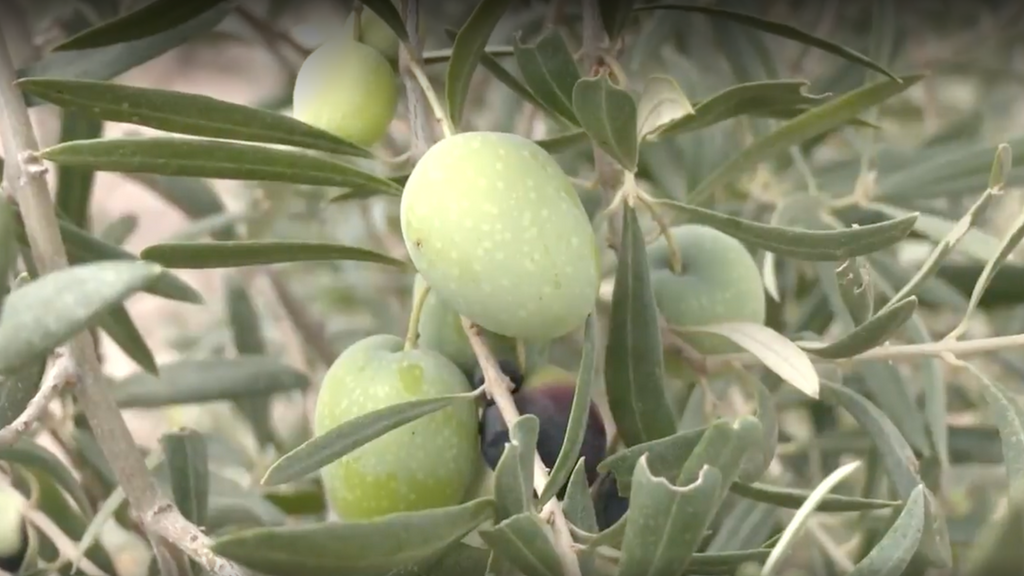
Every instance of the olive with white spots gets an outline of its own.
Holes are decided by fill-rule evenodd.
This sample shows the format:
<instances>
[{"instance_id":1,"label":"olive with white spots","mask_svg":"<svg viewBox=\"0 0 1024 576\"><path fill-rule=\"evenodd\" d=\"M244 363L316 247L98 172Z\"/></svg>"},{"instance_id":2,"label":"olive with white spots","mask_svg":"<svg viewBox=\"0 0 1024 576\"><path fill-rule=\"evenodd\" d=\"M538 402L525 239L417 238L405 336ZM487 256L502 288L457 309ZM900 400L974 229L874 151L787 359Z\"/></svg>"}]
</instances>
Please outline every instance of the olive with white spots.
<instances>
[{"instance_id":1,"label":"olive with white spots","mask_svg":"<svg viewBox=\"0 0 1024 576\"><path fill-rule=\"evenodd\" d=\"M323 468L321 474L327 499L335 513L343 520L367 520L394 513L418 511L456 505L463 502L479 471L477 406L472 400L456 403L385 434ZM335 361L325 375L317 398L314 417L314 434L318 436L351 419L394 404L438 396L471 392L471 386L465 375L451 362L436 352L422 349L403 350L403 339L391 335L375 335L363 339L348 347Z\"/></svg>"},{"instance_id":2,"label":"olive with white spots","mask_svg":"<svg viewBox=\"0 0 1024 576\"><path fill-rule=\"evenodd\" d=\"M487 330L513 338L549 341L579 329L593 308L598 292L600 271L596 237L587 214L572 183L554 159L536 143L515 134L496 132L468 132L453 135L432 146L417 164L406 181L400 205L401 231L412 262L428 283L457 312Z\"/></svg>"},{"instance_id":3,"label":"olive with white spots","mask_svg":"<svg viewBox=\"0 0 1024 576\"><path fill-rule=\"evenodd\" d=\"M680 256L682 267L678 273L671 269L669 250L664 236L648 247L648 259L653 291L658 309L670 325L682 328L731 322L764 324L766 315L766 299L761 275L758 266L748 250L740 241L716 229L704 225L689 224L673 227L670 232ZM683 337L697 352L707 355L742 351L739 347L723 336L707 333L688 333ZM669 354L665 359L671 372L686 371L676 354Z\"/></svg>"},{"instance_id":4,"label":"olive with white spots","mask_svg":"<svg viewBox=\"0 0 1024 576\"><path fill-rule=\"evenodd\" d=\"M384 56L374 48L354 40L349 29L342 34L329 40L311 53L302 64L297 74L293 91L293 117L363 147L371 147L383 138L396 114L398 99L397 77L392 66Z\"/></svg>"}]
</instances>

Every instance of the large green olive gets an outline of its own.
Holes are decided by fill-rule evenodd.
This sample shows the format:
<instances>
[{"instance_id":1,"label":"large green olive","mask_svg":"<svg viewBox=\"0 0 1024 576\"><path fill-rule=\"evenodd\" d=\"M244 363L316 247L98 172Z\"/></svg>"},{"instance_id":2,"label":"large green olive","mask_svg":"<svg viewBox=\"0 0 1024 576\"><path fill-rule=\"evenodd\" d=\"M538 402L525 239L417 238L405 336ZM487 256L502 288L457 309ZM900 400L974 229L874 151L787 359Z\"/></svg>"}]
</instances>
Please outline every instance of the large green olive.
<instances>
[{"instance_id":1,"label":"large green olive","mask_svg":"<svg viewBox=\"0 0 1024 576\"><path fill-rule=\"evenodd\" d=\"M536 143L515 134L495 132L468 132L451 136L432 146L414 168L406 182L400 206L400 220L403 237L413 263L432 288L457 312L496 334L528 340L554 340L580 327L594 307L599 285L599 264L596 237L578 194L556 161Z\"/></svg>"},{"instance_id":2,"label":"large green olive","mask_svg":"<svg viewBox=\"0 0 1024 576\"><path fill-rule=\"evenodd\" d=\"M670 325L683 328L730 322L764 323L766 314L765 292L758 266L744 245L732 237L713 228L702 225L687 224L671 228L671 235L681 257L682 269L678 274L672 271L667 243L663 237L648 247L648 256L653 292L659 310ZM720 354L740 351L739 347L723 336L707 333L687 333L683 339L701 354Z\"/></svg>"},{"instance_id":3,"label":"large green olive","mask_svg":"<svg viewBox=\"0 0 1024 576\"><path fill-rule=\"evenodd\" d=\"M463 501L480 471L478 449L478 422L475 402L468 400L446 408L385 434L322 469L321 473L327 498L336 514L343 520L365 520L389 514L457 505ZM438 353L424 349L404 350L402 339L392 335L374 335L359 341L346 349L335 361L325 375L317 399L314 418L314 434L320 435L348 420L390 405L413 400L472 391L470 383L457 367Z\"/></svg>"},{"instance_id":4,"label":"large green olive","mask_svg":"<svg viewBox=\"0 0 1024 576\"><path fill-rule=\"evenodd\" d=\"M472 377L478 366L477 360L461 322L460 315L432 290L427 295L422 307L418 325L419 337L419 346L439 352L459 367L468 377ZM490 350L498 360L519 361L514 339L483 330L484 336ZM532 367L545 361L548 348L547 343L537 343L527 342L525 350L526 367L522 370L528 374ZM427 287L426 281L417 273L414 283L413 300Z\"/></svg>"},{"instance_id":5,"label":"large green olive","mask_svg":"<svg viewBox=\"0 0 1024 576\"><path fill-rule=\"evenodd\" d=\"M363 43L355 42L350 33L343 33L320 46L304 61L297 74L293 92L293 117L363 147L371 147L384 137L396 113L398 98L397 78L391 65L378 51Z\"/></svg>"}]
</instances>

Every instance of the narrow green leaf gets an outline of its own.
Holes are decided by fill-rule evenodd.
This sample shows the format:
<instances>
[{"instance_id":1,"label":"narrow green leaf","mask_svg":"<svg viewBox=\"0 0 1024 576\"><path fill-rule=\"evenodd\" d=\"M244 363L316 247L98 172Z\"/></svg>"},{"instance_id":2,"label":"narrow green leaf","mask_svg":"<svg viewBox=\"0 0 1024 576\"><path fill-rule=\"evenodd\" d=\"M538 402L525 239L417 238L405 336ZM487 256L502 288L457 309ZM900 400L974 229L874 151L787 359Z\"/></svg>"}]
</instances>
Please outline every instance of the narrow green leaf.
<instances>
[{"instance_id":1,"label":"narrow green leaf","mask_svg":"<svg viewBox=\"0 0 1024 576\"><path fill-rule=\"evenodd\" d=\"M496 520L502 521L520 514L534 512L533 494L534 466L540 423L536 415L523 414L512 425L508 441L494 470L493 488L495 496Z\"/></svg>"},{"instance_id":2,"label":"narrow green leaf","mask_svg":"<svg viewBox=\"0 0 1024 576\"><path fill-rule=\"evenodd\" d=\"M138 257L118 246L104 241L73 225L63 219L58 219L61 236L70 261L75 265L107 261L143 262ZM202 304L204 300L199 292L187 283L167 270L161 270L156 280L143 291L168 299L187 303ZM28 248L28 240L22 219L16 209L17 216L15 220L19 243Z\"/></svg>"},{"instance_id":3,"label":"narrow green leaf","mask_svg":"<svg viewBox=\"0 0 1024 576\"><path fill-rule=\"evenodd\" d=\"M1014 574L1024 562L1024 551L1020 544L1024 536L1024 490L1018 485L1010 493L1004 514L990 517L977 531L971 546L962 562L962 573L968 576L986 576L992 574Z\"/></svg>"},{"instance_id":4,"label":"narrow green leaf","mask_svg":"<svg viewBox=\"0 0 1024 576\"><path fill-rule=\"evenodd\" d=\"M594 503L588 483L584 458L580 458L569 479L564 499L562 503L562 508L568 522L574 526L588 533L595 533L599 531Z\"/></svg>"},{"instance_id":5,"label":"narrow green leaf","mask_svg":"<svg viewBox=\"0 0 1024 576\"><path fill-rule=\"evenodd\" d=\"M529 92L542 104L542 108L548 110L564 121L574 125L579 125L573 103L573 92L576 84L582 77L578 66L562 34L558 29L553 28L543 33L533 44L524 44L520 41L521 35L515 38L513 47L517 65Z\"/></svg>"},{"instance_id":6,"label":"narrow green leaf","mask_svg":"<svg viewBox=\"0 0 1024 576\"><path fill-rule=\"evenodd\" d=\"M860 326L870 319L874 313L874 285L871 280L869 266L863 258L849 258L834 267L834 276L841 301L849 314L854 326Z\"/></svg>"},{"instance_id":7,"label":"narrow green leaf","mask_svg":"<svg viewBox=\"0 0 1024 576\"><path fill-rule=\"evenodd\" d=\"M452 52L451 48L429 50L423 53L422 58L425 65L439 64L448 62L451 58ZM514 49L510 46L489 46L484 49L481 59L481 65L485 57L489 56L493 58L500 57L509 57L514 56ZM458 31L450 28L446 28L446 32L450 40L454 40L457 35Z\"/></svg>"},{"instance_id":8,"label":"narrow green leaf","mask_svg":"<svg viewBox=\"0 0 1024 576\"><path fill-rule=\"evenodd\" d=\"M609 406L619 434L626 447L670 436L676 432L675 417L666 398L664 387L664 364L658 315L650 282L645 240L634 209L626 205L623 210L622 233L608 329L605 364L605 378Z\"/></svg>"},{"instance_id":9,"label":"narrow green leaf","mask_svg":"<svg viewBox=\"0 0 1024 576\"><path fill-rule=\"evenodd\" d=\"M820 358L833 359L851 358L876 347L884 343L906 324L917 310L918 301L916 297L911 297L881 311L869 320L852 331L832 343L809 342L797 344L804 350Z\"/></svg>"},{"instance_id":10,"label":"narrow green leaf","mask_svg":"<svg viewBox=\"0 0 1024 576\"><path fill-rule=\"evenodd\" d=\"M46 77L76 79L107 80L116 77L185 43L196 36L213 30L235 9L232 2L218 2L198 17L160 33L143 39L121 44L93 49L57 52L51 52L39 61L18 71L18 78L37 77ZM26 95L27 102L31 107L43 104L42 100Z\"/></svg>"},{"instance_id":11,"label":"narrow green leaf","mask_svg":"<svg viewBox=\"0 0 1024 576\"><path fill-rule=\"evenodd\" d=\"M836 486L861 466L861 461L855 461L844 465L830 473L811 493L787 525L762 568L762 575L767 576L773 576L780 565L799 543L798 539L807 523L822 499Z\"/></svg>"},{"instance_id":12,"label":"narrow green leaf","mask_svg":"<svg viewBox=\"0 0 1024 576\"><path fill-rule=\"evenodd\" d=\"M305 389L309 384L308 377L301 372L273 358L265 356L250 356L227 359L208 359L182 360L160 366L159 378L144 372L130 375L111 387L112 393L120 408L154 408L172 405L211 402L236 398L249 395L263 395Z\"/></svg>"},{"instance_id":13,"label":"narrow green leaf","mask_svg":"<svg viewBox=\"0 0 1024 576\"><path fill-rule=\"evenodd\" d=\"M783 487L766 485L758 483L750 484L735 481L730 487L730 491L734 494L750 500L788 509L798 509L809 498L810 492ZM851 497L828 494L821 500L816 509L821 512L854 512L892 508L902 504L898 501L894 501Z\"/></svg>"},{"instance_id":14,"label":"narrow green leaf","mask_svg":"<svg viewBox=\"0 0 1024 576\"><path fill-rule=\"evenodd\" d=\"M881 360L858 361L855 367L855 373L848 376L850 386L855 384L858 376L864 387L870 400L890 419L914 450L924 458L931 456L934 452L933 443L929 436L927 424L918 403L916 381L920 376L916 371L905 377L903 372L892 362Z\"/></svg>"},{"instance_id":15,"label":"narrow green leaf","mask_svg":"<svg viewBox=\"0 0 1024 576\"><path fill-rule=\"evenodd\" d=\"M324 242L256 240L240 241L166 243L152 245L142 250L140 256L145 260L156 262L168 268L204 269L270 265L297 262L320 261L353 261L377 263L406 269L405 262L366 249Z\"/></svg>"},{"instance_id":16,"label":"narrow green leaf","mask_svg":"<svg viewBox=\"0 0 1024 576\"><path fill-rule=\"evenodd\" d=\"M647 457L638 460L630 494L630 515L634 518L642 518L643 522L627 522L617 574L621 576L646 576L684 573L705 534L718 508L718 493L722 488L721 472L710 466L703 467L696 478L688 485L678 486L653 475L647 465Z\"/></svg>"},{"instance_id":17,"label":"narrow green leaf","mask_svg":"<svg viewBox=\"0 0 1024 576\"><path fill-rule=\"evenodd\" d=\"M1024 483L1024 409L1012 395L971 365L966 365L983 387L983 393L994 424L999 430L1004 465L1008 479L1011 492L1019 489Z\"/></svg>"},{"instance_id":18,"label":"narrow green leaf","mask_svg":"<svg viewBox=\"0 0 1024 576\"><path fill-rule=\"evenodd\" d=\"M121 304L112 307L98 319L98 325L125 354L142 369L156 376L159 370L154 356L148 344L125 307Z\"/></svg>"},{"instance_id":19,"label":"narrow green leaf","mask_svg":"<svg viewBox=\"0 0 1024 576\"><path fill-rule=\"evenodd\" d=\"M89 326L111 306L119 303L155 280L162 270L158 265L139 262L101 262L77 265L47 274L10 292L0 313L0 373L10 373L46 354Z\"/></svg>"},{"instance_id":20,"label":"narrow green leaf","mask_svg":"<svg viewBox=\"0 0 1024 576\"><path fill-rule=\"evenodd\" d=\"M880 73L895 81L901 81L893 73L864 55L851 49L832 42L790 25L781 22L769 20L745 13L712 6L672 4L649 4L636 7L636 11L663 10L661 9L676 10L697 13L716 18L721 18L771 34L798 42L818 49Z\"/></svg>"},{"instance_id":21,"label":"narrow green leaf","mask_svg":"<svg viewBox=\"0 0 1024 576\"><path fill-rule=\"evenodd\" d=\"M912 492L899 516L886 533L865 557L859 561L849 575L854 576L899 576L903 574L918 547L922 537L926 516L924 486L919 486Z\"/></svg>"},{"instance_id":22,"label":"narrow green leaf","mask_svg":"<svg viewBox=\"0 0 1024 576\"><path fill-rule=\"evenodd\" d=\"M608 72L602 72L598 77L580 79L576 84L572 93L573 109L580 126L587 132L591 139L628 171L635 172L638 166L637 105L630 93L614 85L611 81Z\"/></svg>"},{"instance_id":23,"label":"narrow green leaf","mask_svg":"<svg viewBox=\"0 0 1024 576\"><path fill-rule=\"evenodd\" d=\"M191 429L181 429L163 434L160 440L169 474L171 490L176 506L186 519L199 526L206 525L209 506L210 490L209 463L206 440L201 433Z\"/></svg>"},{"instance_id":24,"label":"narrow green leaf","mask_svg":"<svg viewBox=\"0 0 1024 576\"><path fill-rule=\"evenodd\" d=\"M18 81L18 86L28 93L65 109L88 114L101 120L145 126L172 133L221 139L283 145L344 155L369 158L373 154L364 148L286 115L275 112L233 103L203 95L160 89L129 86L108 82L51 78L29 78Z\"/></svg>"},{"instance_id":25,"label":"narrow green leaf","mask_svg":"<svg viewBox=\"0 0 1024 576\"><path fill-rule=\"evenodd\" d=\"M57 188L55 196L56 208L74 224L85 229L90 229L89 210L94 178L94 171L77 167L58 167ZM63 110L61 114L62 121L60 141L64 142L100 138L103 131L103 121L77 110Z\"/></svg>"},{"instance_id":26,"label":"narrow green leaf","mask_svg":"<svg viewBox=\"0 0 1024 576\"><path fill-rule=\"evenodd\" d=\"M910 213L880 223L839 230L817 230L768 225L731 216L685 203L669 200L658 199L653 202L680 214L695 222L713 227L746 243L783 256L809 261L835 261L873 253L892 246L907 237L917 221L917 213Z\"/></svg>"},{"instance_id":27,"label":"narrow green leaf","mask_svg":"<svg viewBox=\"0 0 1024 576\"><path fill-rule=\"evenodd\" d=\"M889 205L874 203L869 204L867 208L879 211L893 218L897 218L916 213L918 217L914 224L914 231L923 236L937 243L945 243L949 245L942 247L942 253L956 252L981 261L988 261L998 253L1000 241L982 229L975 226L996 196L993 190L987 190L959 220L953 220L934 214L913 212Z\"/></svg>"},{"instance_id":28,"label":"narrow green leaf","mask_svg":"<svg viewBox=\"0 0 1024 576\"><path fill-rule=\"evenodd\" d=\"M583 349L568 422L559 454L555 464L550 471L549 480L540 496L538 505L544 506L551 497L555 496L569 478L577 456L583 444L591 405L593 385L597 377L598 329L596 316L591 313L586 322Z\"/></svg>"},{"instance_id":29,"label":"narrow green leaf","mask_svg":"<svg viewBox=\"0 0 1024 576\"><path fill-rule=\"evenodd\" d=\"M97 233L97 237L103 241L119 246L123 246L126 241L137 231L139 223L139 219L137 215L133 214L125 214L115 219L106 225Z\"/></svg>"},{"instance_id":30,"label":"narrow green leaf","mask_svg":"<svg viewBox=\"0 0 1024 576\"><path fill-rule=\"evenodd\" d=\"M499 62L485 51L481 56L480 63L492 76L525 101L531 103L540 110L553 114L543 103L538 100L530 90L514 75L510 72ZM445 33L449 40L454 42L459 31L446 26Z\"/></svg>"},{"instance_id":31,"label":"narrow green leaf","mask_svg":"<svg viewBox=\"0 0 1024 576\"><path fill-rule=\"evenodd\" d=\"M581 130L534 141L538 145L550 154L555 154L571 150L589 141L589 139L586 132Z\"/></svg>"},{"instance_id":32,"label":"narrow green leaf","mask_svg":"<svg viewBox=\"0 0 1024 576\"><path fill-rule=\"evenodd\" d=\"M22 368L0 378L0 429L9 425L22 415L38 391L47 366L47 359L44 355L27 364Z\"/></svg>"},{"instance_id":33,"label":"narrow green leaf","mask_svg":"<svg viewBox=\"0 0 1024 576\"><path fill-rule=\"evenodd\" d=\"M479 530L479 535L486 545L525 576L563 576L562 564L540 517L532 513L524 513L505 520L493 528Z\"/></svg>"},{"instance_id":34,"label":"narrow green leaf","mask_svg":"<svg viewBox=\"0 0 1024 576\"><path fill-rule=\"evenodd\" d=\"M223 0L154 0L133 11L89 29L68 39L51 49L56 52L92 49L106 47L144 39L166 32L191 21L217 7Z\"/></svg>"},{"instance_id":35,"label":"narrow green leaf","mask_svg":"<svg viewBox=\"0 0 1024 576\"><path fill-rule=\"evenodd\" d=\"M740 177L749 169L780 152L839 126L866 110L902 93L925 77L921 74L906 76L899 80L884 80L853 91L810 110L783 124L772 132L756 141L719 166L688 195L688 203L698 205L722 186Z\"/></svg>"},{"instance_id":36,"label":"narrow green leaf","mask_svg":"<svg viewBox=\"0 0 1024 576\"><path fill-rule=\"evenodd\" d=\"M10 277L19 259L18 246L18 227L19 221L9 201L5 195L0 195L0 302L1 304L9 288Z\"/></svg>"},{"instance_id":37,"label":"narrow green leaf","mask_svg":"<svg viewBox=\"0 0 1024 576\"><path fill-rule=\"evenodd\" d=\"M725 89L700 102L694 103L694 113L680 118L663 127L659 132L659 136L677 135L702 129L742 115L758 116L774 114L777 110L792 110L821 103L828 95L811 96L805 92L810 83L805 80L766 80L735 85Z\"/></svg>"},{"instance_id":38,"label":"narrow green leaf","mask_svg":"<svg viewBox=\"0 0 1024 576\"><path fill-rule=\"evenodd\" d=\"M260 355L267 352L258 310L248 291L238 275L231 274L225 281L225 294L228 322L231 328L235 351L242 355ZM271 421L271 397L248 396L234 400L236 406L252 427L257 440L262 445L274 445L276 439Z\"/></svg>"},{"instance_id":39,"label":"narrow green leaf","mask_svg":"<svg viewBox=\"0 0 1024 576\"><path fill-rule=\"evenodd\" d=\"M466 535L491 518L493 513L493 499L480 498L458 506L414 512L392 514L370 521L329 522L236 531L214 541L211 551L267 576L334 576L351 573L384 574L431 559L463 539Z\"/></svg>"},{"instance_id":40,"label":"narrow green leaf","mask_svg":"<svg viewBox=\"0 0 1024 576\"><path fill-rule=\"evenodd\" d=\"M637 122L638 128L638 136L641 140L651 137L655 137L668 126L680 119L694 114L694 108L685 94L671 77L664 75L652 75L647 78L637 104L638 114Z\"/></svg>"},{"instance_id":41,"label":"narrow green leaf","mask_svg":"<svg viewBox=\"0 0 1024 576\"><path fill-rule=\"evenodd\" d=\"M615 475L620 495L628 495L634 471L641 457L648 456L648 465L656 475L676 477L703 437L707 428L680 431L668 437L629 446L610 455L597 466L600 473L610 473Z\"/></svg>"},{"instance_id":42,"label":"narrow green leaf","mask_svg":"<svg viewBox=\"0 0 1024 576\"><path fill-rule=\"evenodd\" d=\"M672 328L681 333L690 332L709 332L723 336L757 357L765 366L785 381L812 398L818 398L820 385L818 373L806 353L790 340L769 327L760 324L736 322L686 328Z\"/></svg>"},{"instance_id":43,"label":"narrow green leaf","mask_svg":"<svg viewBox=\"0 0 1024 576\"><path fill-rule=\"evenodd\" d=\"M266 473L261 482L265 486L274 486L302 478L313 473L387 433L447 407L458 401L472 401L475 397L472 393L441 396L390 405L349 420L306 442L274 463Z\"/></svg>"},{"instance_id":44,"label":"narrow green leaf","mask_svg":"<svg viewBox=\"0 0 1024 576\"><path fill-rule=\"evenodd\" d=\"M680 483L693 478L707 465L720 473L720 489L715 496L719 504L724 500L731 484L737 480L745 460L753 453L761 452L763 443L763 430L758 419L744 414L733 422L723 419L719 419L710 425L691 455L686 459L676 477Z\"/></svg>"},{"instance_id":45,"label":"narrow green leaf","mask_svg":"<svg viewBox=\"0 0 1024 576\"><path fill-rule=\"evenodd\" d=\"M991 169L988 184L989 189L1003 190L1012 167L1012 150L1007 143L1002 143L997 148L996 156Z\"/></svg>"},{"instance_id":46,"label":"narrow green leaf","mask_svg":"<svg viewBox=\"0 0 1024 576\"><path fill-rule=\"evenodd\" d=\"M296 150L273 148L269 146L194 138L149 137L145 138L115 138L81 141L57 145L41 151L40 156L57 164L89 167L96 170L131 173L140 172L171 176L183 176L235 180L245 180L341 187L360 187L379 190L385 194L401 195L401 187L389 180L372 175L339 161Z\"/></svg>"},{"instance_id":47,"label":"narrow green leaf","mask_svg":"<svg viewBox=\"0 0 1024 576\"><path fill-rule=\"evenodd\" d=\"M464 25L459 31L454 42L446 79L446 93L448 112L453 124L457 127L461 124L462 114L469 92L471 80L476 70L487 43L494 29L510 5L512 0L482 0L476 7Z\"/></svg>"}]
</instances>

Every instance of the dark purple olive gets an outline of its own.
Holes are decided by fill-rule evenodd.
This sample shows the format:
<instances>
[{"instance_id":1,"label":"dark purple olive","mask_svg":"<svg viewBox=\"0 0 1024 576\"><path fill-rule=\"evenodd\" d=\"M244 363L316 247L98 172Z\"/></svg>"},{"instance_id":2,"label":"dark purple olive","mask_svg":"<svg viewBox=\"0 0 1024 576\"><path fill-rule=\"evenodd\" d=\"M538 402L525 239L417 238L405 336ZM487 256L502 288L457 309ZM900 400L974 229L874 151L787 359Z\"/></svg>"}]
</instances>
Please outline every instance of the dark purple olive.
<instances>
[{"instance_id":1,"label":"dark purple olive","mask_svg":"<svg viewBox=\"0 0 1024 576\"><path fill-rule=\"evenodd\" d=\"M627 512L630 504L629 497L620 496L615 478L612 474L608 474L600 480L593 497L598 527L600 531L604 531L616 524Z\"/></svg>"},{"instance_id":2,"label":"dark purple olive","mask_svg":"<svg viewBox=\"0 0 1024 576\"><path fill-rule=\"evenodd\" d=\"M543 462L549 469L555 465L563 443L569 420L576 383L566 371L558 369L556 374L554 370L538 371L539 381L532 378L513 398L520 414L532 414L539 419L537 450ZM591 402L583 443L577 457L585 457L585 468L589 482L593 483L598 478L597 467L606 455L607 435L602 417L596 405ZM507 428L496 406L490 405L484 411L481 423L481 450L485 461L492 470L497 466L509 438ZM553 374L559 378L552 379Z\"/></svg>"}]
</instances>

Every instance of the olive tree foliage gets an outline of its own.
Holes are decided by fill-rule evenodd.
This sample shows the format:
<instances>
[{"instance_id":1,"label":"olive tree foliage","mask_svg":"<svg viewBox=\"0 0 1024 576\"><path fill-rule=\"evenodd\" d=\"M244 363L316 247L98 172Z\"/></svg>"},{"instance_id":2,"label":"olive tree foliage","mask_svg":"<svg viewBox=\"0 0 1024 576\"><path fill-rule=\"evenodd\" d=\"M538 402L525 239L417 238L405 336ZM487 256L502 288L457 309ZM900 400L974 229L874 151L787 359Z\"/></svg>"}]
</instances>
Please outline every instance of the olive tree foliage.
<instances>
[{"instance_id":1,"label":"olive tree foliage","mask_svg":"<svg viewBox=\"0 0 1024 576\"><path fill-rule=\"evenodd\" d=\"M310 51L276 23L289 2L258 8L234 1L24 2L24 22L53 30L41 48L17 54L16 26L5 25L0 50L0 129L5 157L0 222L0 569L15 574L129 574L102 535L115 523L151 552L150 574L774 575L796 570L893 576L949 569L969 575L1024 566L1019 532L1024 508L1024 411L1017 384L1024 375L1024 268L1014 253L1024 234L1017 153L1024 149L1004 98L1019 76L1003 58L1020 23L1011 6L910 17L894 13L896 2L702 3L585 0L445 2L367 0L343 6L351 20L374 17L401 41L393 71L400 99L387 139L368 148L292 117L290 84L274 100L250 107L187 93L131 86L117 77L169 51L225 33L266 46L294 76ZM546 357L576 379L556 461L541 462L537 415L521 413L493 342L470 317L460 326L484 381L477 391L395 403L315 435L302 404L316 397L318 380L347 346L372 334L405 334L414 347L422 309L398 216L407 177L436 142L474 131L517 133L553 156L574 185L597 238L600 287L585 322L547 345ZM453 405L491 400L511 439L478 491L456 504L351 520L331 514L318 471L376 440ZM121 246L137 226L130 213L100 229L89 218L95 172L131 176L191 220L175 237L134 254ZM210 312L207 331L183 336L181 359L159 363L123 302L139 291ZM155 450L138 447L120 412L217 403L229 405L242 423L234 435L186 427L166 433ZM759 271L756 286L729 272L724 253L703 253L693 229L740 241ZM106 375L95 342L102 332L138 366L138 373L118 380ZM41 148L27 110L55 105L62 117L60 143ZM590 431L592 401L605 417L608 450L598 464L577 457ZM223 269L222 301L210 301L175 272L184 269ZM909 48L939 39L955 45L955 56L925 61ZM103 137L104 121L161 130L155 137ZM236 183L245 206L229 209L210 180ZM978 89L968 106L941 99L953 82ZM673 320L667 305L707 312L697 324ZM729 315L763 296L763 320ZM272 406L289 401L298 425L271 415ZM614 522L602 521L612 500L622 508ZM527 275L507 279L528 291Z\"/></svg>"}]
</instances>

